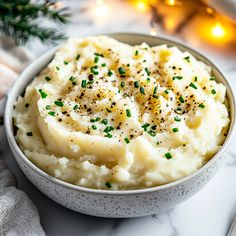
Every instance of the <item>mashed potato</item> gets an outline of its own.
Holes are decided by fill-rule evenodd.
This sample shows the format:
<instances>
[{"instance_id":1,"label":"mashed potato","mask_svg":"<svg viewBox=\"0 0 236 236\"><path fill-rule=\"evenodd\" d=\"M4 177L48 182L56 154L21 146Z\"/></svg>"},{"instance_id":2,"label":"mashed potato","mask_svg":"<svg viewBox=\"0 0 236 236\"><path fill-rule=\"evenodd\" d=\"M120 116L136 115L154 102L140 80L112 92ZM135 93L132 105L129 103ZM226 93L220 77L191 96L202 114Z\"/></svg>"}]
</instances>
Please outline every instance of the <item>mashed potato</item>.
<instances>
[{"instance_id":1,"label":"mashed potato","mask_svg":"<svg viewBox=\"0 0 236 236\"><path fill-rule=\"evenodd\" d=\"M193 173L203 165L218 151L225 139L229 122L229 114L225 104L226 90L224 85L216 82L211 73L211 68L203 63L197 60L187 52L182 52L177 48L164 45L151 47L144 43L137 46L131 46L103 36L80 39L71 39L59 49L54 58L46 68L27 86L24 96L19 98L15 106L14 121L17 128L16 139L25 155L37 166L54 177L73 184L98 189L110 189L115 190L144 188L166 184Z\"/></svg>"}]
</instances>

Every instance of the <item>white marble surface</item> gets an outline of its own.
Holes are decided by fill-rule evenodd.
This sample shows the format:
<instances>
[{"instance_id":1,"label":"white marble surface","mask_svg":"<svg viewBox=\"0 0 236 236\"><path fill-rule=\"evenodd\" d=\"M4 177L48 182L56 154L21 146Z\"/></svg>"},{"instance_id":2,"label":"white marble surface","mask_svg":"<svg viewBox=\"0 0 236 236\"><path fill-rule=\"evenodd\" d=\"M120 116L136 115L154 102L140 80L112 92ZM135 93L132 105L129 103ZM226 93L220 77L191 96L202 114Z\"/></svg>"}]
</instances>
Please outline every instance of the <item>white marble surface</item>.
<instances>
[{"instance_id":1,"label":"white marble surface","mask_svg":"<svg viewBox=\"0 0 236 236\"><path fill-rule=\"evenodd\" d=\"M18 186L26 192L38 208L43 226L47 235L52 236L68 235L95 236L144 236L200 236L222 236L226 235L234 215L236 214L236 153L235 138L225 155L225 163L213 179L198 193L190 199L170 210L164 214L132 219L107 219L88 216L77 213L67 209L59 205L48 198L40 192L28 181L19 168L11 153L3 135L0 142L2 149L0 156L5 159L9 167L14 173L18 181ZM138 12L131 14L132 10L125 2L115 1L108 1L112 6L110 18L104 18L100 23L94 16L93 11L88 9L88 6L93 6L94 1L74 1L66 1L73 11L72 21L67 30L69 36L76 36L121 31L149 33L149 23L150 17ZM204 50L219 66L224 70L231 85L236 91L236 54L233 60L227 54ZM48 47L39 43L34 41L30 46L31 50L37 55L48 49ZM1 132L4 128L0 126Z\"/></svg>"}]
</instances>

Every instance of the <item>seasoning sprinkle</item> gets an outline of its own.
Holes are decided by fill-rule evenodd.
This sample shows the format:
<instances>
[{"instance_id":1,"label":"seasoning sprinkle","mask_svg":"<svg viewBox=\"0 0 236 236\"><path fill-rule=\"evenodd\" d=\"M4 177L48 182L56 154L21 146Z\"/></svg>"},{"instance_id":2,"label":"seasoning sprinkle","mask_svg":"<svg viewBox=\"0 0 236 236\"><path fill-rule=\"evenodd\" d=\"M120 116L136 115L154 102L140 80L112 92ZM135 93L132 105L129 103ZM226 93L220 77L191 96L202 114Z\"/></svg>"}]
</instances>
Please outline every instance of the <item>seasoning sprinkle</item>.
<instances>
[{"instance_id":1,"label":"seasoning sprinkle","mask_svg":"<svg viewBox=\"0 0 236 236\"><path fill-rule=\"evenodd\" d=\"M197 86L193 83L192 82L188 85L191 87L195 89L197 89Z\"/></svg>"},{"instance_id":2,"label":"seasoning sprinkle","mask_svg":"<svg viewBox=\"0 0 236 236\"><path fill-rule=\"evenodd\" d=\"M163 91L167 94L169 94L169 91L167 90Z\"/></svg>"},{"instance_id":3,"label":"seasoning sprinkle","mask_svg":"<svg viewBox=\"0 0 236 236\"><path fill-rule=\"evenodd\" d=\"M39 93L41 94L41 98L44 99L48 96L47 95L42 89L39 89Z\"/></svg>"},{"instance_id":4,"label":"seasoning sprinkle","mask_svg":"<svg viewBox=\"0 0 236 236\"><path fill-rule=\"evenodd\" d=\"M106 108L107 112L111 113L112 111L110 109Z\"/></svg>"},{"instance_id":5,"label":"seasoning sprinkle","mask_svg":"<svg viewBox=\"0 0 236 236\"><path fill-rule=\"evenodd\" d=\"M80 58L80 54L79 53L76 57L76 61L77 60Z\"/></svg>"},{"instance_id":6,"label":"seasoning sprinkle","mask_svg":"<svg viewBox=\"0 0 236 236\"><path fill-rule=\"evenodd\" d=\"M142 87L140 87L140 93L144 95L145 95L145 89Z\"/></svg>"},{"instance_id":7,"label":"seasoning sprinkle","mask_svg":"<svg viewBox=\"0 0 236 236\"><path fill-rule=\"evenodd\" d=\"M168 153L165 153L165 157L168 159L171 159L172 157L171 153L170 152L166 152Z\"/></svg>"},{"instance_id":8,"label":"seasoning sprinkle","mask_svg":"<svg viewBox=\"0 0 236 236\"><path fill-rule=\"evenodd\" d=\"M108 183L105 183L106 187L108 188L112 188L112 186L110 182L106 182Z\"/></svg>"},{"instance_id":9,"label":"seasoning sprinkle","mask_svg":"<svg viewBox=\"0 0 236 236\"><path fill-rule=\"evenodd\" d=\"M126 116L130 118L132 115L130 109L126 109Z\"/></svg>"},{"instance_id":10,"label":"seasoning sprinkle","mask_svg":"<svg viewBox=\"0 0 236 236\"><path fill-rule=\"evenodd\" d=\"M198 78L196 75L194 78L195 83L196 81L197 83Z\"/></svg>"},{"instance_id":11,"label":"seasoning sprinkle","mask_svg":"<svg viewBox=\"0 0 236 236\"><path fill-rule=\"evenodd\" d=\"M147 133L153 137L157 136L156 135L156 134L153 130L149 130Z\"/></svg>"},{"instance_id":12,"label":"seasoning sprinkle","mask_svg":"<svg viewBox=\"0 0 236 236\"><path fill-rule=\"evenodd\" d=\"M29 103L25 103L25 107L28 108L30 104Z\"/></svg>"},{"instance_id":13,"label":"seasoning sprinkle","mask_svg":"<svg viewBox=\"0 0 236 236\"><path fill-rule=\"evenodd\" d=\"M174 128L171 130L175 133L179 131L178 128Z\"/></svg>"},{"instance_id":14,"label":"seasoning sprinkle","mask_svg":"<svg viewBox=\"0 0 236 236\"><path fill-rule=\"evenodd\" d=\"M86 80L82 80L81 85L82 88L86 88L87 84L87 81Z\"/></svg>"},{"instance_id":15,"label":"seasoning sprinkle","mask_svg":"<svg viewBox=\"0 0 236 236\"><path fill-rule=\"evenodd\" d=\"M26 135L29 136L33 136L33 133L31 132L27 132Z\"/></svg>"},{"instance_id":16,"label":"seasoning sprinkle","mask_svg":"<svg viewBox=\"0 0 236 236\"><path fill-rule=\"evenodd\" d=\"M77 78L73 76L72 76L68 79L71 81L73 81Z\"/></svg>"},{"instance_id":17,"label":"seasoning sprinkle","mask_svg":"<svg viewBox=\"0 0 236 236\"><path fill-rule=\"evenodd\" d=\"M146 79L147 83L151 83L149 82L151 81L149 77Z\"/></svg>"},{"instance_id":18,"label":"seasoning sprinkle","mask_svg":"<svg viewBox=\"0 0 236 236\"><path fill-rule=\"evenodd\" d=\"M57 100L57 101L54 102L55 105L62 107L64 106L63 102Z\"/></svg>"},{"instance_id":19,"label":"seasoning sprinkle","mask_svg":"<svg viewBox=\"0 0 236 236\"><path fill-rule=\"evenodd\" d=\"M46 81L50 81L52 79L48 76L46 76L45 79Z\"/></svg>"},{"instance_id":20,"label":"seasoning sprinkle","mask_svg":"<svg viewBox=\"0 0 236 236\"><path fill-rule=\"evenodd\" d=\"M130 141L127 137L125 138L124 139L124 140L127 144L131 142Z\"/></svg>"}]
</instances>

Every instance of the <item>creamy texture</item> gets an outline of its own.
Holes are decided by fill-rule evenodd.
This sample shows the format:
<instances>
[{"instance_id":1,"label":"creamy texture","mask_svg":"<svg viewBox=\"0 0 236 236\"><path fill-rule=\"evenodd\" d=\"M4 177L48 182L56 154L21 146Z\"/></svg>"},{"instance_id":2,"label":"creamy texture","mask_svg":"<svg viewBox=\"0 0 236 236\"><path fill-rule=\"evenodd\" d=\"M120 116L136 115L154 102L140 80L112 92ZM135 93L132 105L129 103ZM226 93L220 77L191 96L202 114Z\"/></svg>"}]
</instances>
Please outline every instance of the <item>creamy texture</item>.
<instances>
[{"instance_id":1,"label":"creamy texture","mask_svg":"<svg viewBox=\"0 0 236 236\"><path fill-rule=\"evenodd\" d=\"M226 89L224 85L216 82L211 73L211 68L202 62L198 61L188 52L182 52L176 47L169 48L165 45L150 47L144 43L134 47L104 36L79 39L71 39L59 49L52 61L27 87L24 96L19 98L15 106L14 121L17 128L16 139L25 155L36 165L51 175L64 181L77 185L99 189L110 189L114 190L143 188L166 184L181 178L194 172L207 162L220 148L225 138L229 121L228 111L225 103Z\"/></svg>"}]
</instances>

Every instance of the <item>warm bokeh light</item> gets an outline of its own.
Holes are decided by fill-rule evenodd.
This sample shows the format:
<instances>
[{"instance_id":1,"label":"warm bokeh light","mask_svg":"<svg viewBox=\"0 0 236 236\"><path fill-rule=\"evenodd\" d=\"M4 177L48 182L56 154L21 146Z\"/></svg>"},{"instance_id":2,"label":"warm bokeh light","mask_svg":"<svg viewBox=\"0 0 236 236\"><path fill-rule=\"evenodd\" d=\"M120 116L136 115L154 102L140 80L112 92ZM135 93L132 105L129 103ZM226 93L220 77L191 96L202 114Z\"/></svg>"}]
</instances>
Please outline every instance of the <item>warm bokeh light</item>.
<instances>
[{"instance_id":1,"label":"warm bokeh light","mask_svg":"<svg viewBox=\"0 0 236 236\"><path fill-rule=\"evenodd\" d=\"M211 15L212 13L213 15L214 11L212 8L208 7L207 6L206 11L207 13Z\"/></svg>"},{"instance_id":2,"label":"warm bokeh light","mask_svg":"<svg viewBox=\"0 0 236 236\"><path fill-rule=\"evenodd\" d=\"M167 0L165 1L167 5L172 6L174 6L176 4L175 0Z\"/></svg>"},{"instance_id":3,"label":"warm bokeh light","mask_svg":"<svg viewBox=\"0 0 236 236\"><path fill-rule=\"evenodd\" d=\"M109 9L107 5L105 4L103 0L97 0L96 2L96 6L95 13L97 17L103 17L107 15L109 11Z\"/></svg>"},{"instance_id":4,"label":"warm bokeh light","mask_svg":"<svg viewBox=\"0 0 236 236\"><path fill-rule=\"evenodd\" d=\"M225 30L222 25L218 22L216 22L211 31L212 36L216 38L223 38L225 35Z\"/></svg>"},{"instance_id":5,"label":"warm bokeh light","mask_svg":"<svg viewBox=\"0 0 236 236\"><path fill-rule=\"evenodd\" d=\"M137 10L142 11L146 11L148 9L148 5L147 1L142 0L144 1L140 0L138 1L137 1L135 5L137 9Z\"/></svg>"}]
</instances>

